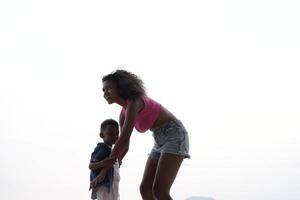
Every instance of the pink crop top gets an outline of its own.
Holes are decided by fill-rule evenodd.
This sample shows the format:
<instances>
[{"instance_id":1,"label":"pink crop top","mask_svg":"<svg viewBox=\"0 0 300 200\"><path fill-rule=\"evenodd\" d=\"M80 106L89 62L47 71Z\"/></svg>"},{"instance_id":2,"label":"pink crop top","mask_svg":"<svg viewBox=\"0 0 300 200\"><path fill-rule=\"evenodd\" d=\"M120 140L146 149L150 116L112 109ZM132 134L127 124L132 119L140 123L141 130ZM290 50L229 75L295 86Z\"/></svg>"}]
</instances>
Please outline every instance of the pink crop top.
<instances>
[{"instance_id":1,"label":"pink crop top","mask_svg":"<svg viewBox=\"0 0 300 200\"><path fill-rule=\"evenodd\" d=\"M143 110L138 113L137 116L135 124L135 129L140 132L145 132L151 128L155 121L158 117L160 113L161 107L161 105L157 102L153 100L146 96L143 96L142 98L145 104ZM121 115L125 115L125 111L124 106L121 111Z\"/></svg>"}]
</instances>

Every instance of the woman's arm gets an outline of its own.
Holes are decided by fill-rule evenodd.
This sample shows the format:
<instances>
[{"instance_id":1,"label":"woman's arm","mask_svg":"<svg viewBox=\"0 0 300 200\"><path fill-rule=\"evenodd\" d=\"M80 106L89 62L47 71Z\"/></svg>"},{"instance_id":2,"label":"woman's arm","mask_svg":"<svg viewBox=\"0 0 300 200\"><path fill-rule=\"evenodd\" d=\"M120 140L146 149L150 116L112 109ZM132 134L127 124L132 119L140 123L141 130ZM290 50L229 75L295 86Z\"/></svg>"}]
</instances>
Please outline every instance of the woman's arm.
<instances>
[{"instance_id":1,"label":"woman's arm","mask_svg":"<svg viewBox=\"0 0 300 200\"><path fill-rule=\"evenodd\" d=\"M125 113L124 112L120 112L119 119L120 130L122 130L123 124L124 126L125 117ZM120 152L120 158L122 158L126 155L127 151L126 149L122 149L124 150ZM120 166L122 162L120 159L119 162Z\"/></svg>"},{"instance_id":2,"label":"woman's arm","mask_svg":"<svg viewBox=\"0 0 300 200\"><path fill-rule=\"evenodd\" d=\"M139 110L138 101L128 101L128 103L126 109L125 116L120 116L120 123L121 133L119 138L114 146L114 147L111 153L110 157L116 157L120 162L124 157L129 149L130 138L134 127L137 114Z\"/></svg>"}]
</instances>

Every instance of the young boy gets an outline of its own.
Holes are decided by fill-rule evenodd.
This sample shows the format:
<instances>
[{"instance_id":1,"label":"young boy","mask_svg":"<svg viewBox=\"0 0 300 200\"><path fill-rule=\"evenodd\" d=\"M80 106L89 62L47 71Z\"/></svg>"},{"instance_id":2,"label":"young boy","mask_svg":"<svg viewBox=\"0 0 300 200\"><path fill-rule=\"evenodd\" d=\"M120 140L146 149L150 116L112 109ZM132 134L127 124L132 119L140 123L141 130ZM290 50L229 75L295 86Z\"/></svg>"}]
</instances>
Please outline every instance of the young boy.
<instances>
[{"instance_id":1,"label":"young boy","mask_svg":"<svg viewBox=\"0 0 300 200\"><path fill-rule=\"evenodd\" d=\"M119 136L119 127L118 122L112 119L107 119L101 123L100 133L100 137L103 139L103 143L98 143L91 155L90 163L89 168L91 169L90 176L91 183L97 176L100 173L101 169L96 163L103 160L109 156L111 152L112 145L116 142ZM97 184L92 190L91 198L101 200L119 200L119 188L118 190L120 178L119 173L119 164L117 161L112 168L108 172L106 176L103 181Z\"/></svg>"}]
</instances>

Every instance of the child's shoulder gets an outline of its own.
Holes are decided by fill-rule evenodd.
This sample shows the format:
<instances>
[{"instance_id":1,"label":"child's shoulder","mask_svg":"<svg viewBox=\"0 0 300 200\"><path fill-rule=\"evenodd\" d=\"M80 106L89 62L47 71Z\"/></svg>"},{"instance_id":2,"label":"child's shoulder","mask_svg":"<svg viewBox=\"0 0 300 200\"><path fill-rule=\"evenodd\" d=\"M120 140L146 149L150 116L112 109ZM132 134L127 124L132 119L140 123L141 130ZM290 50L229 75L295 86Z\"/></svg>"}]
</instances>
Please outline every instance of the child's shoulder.
<instances>
[{"instance_id":1,"label":"child's shoulder","mask_svg":"<svg viewBox=\"0 0 300 200\"><path fill-rule=\"evenodd\" d=\"M104 148L105 149L110 147L106 144L102 142L96 144L98 145L94 148L97 149L103 149Z\"/></svg>"},{"instance_id":2,"label":"child's shoulder","mask_svg":"<svg viewBox=\"0 0 300 200\"><path fill-rule=\"evenodd\" d=\"M102 146L107 145L105 143L101 142L100 142L96 144L98 145L96 146Z\"/></svg>"},{"instance_id":3,"label":"child's shoulder","mask_svg":"<svg viewBox=\"0 0 300 200\"><path fill-rule=\"evenodd\" d=\"M107 144L103 143L98 143L96 147L95 146L93 153L92 151L92 156L99 157L97 156L104 155L109 155L111 151L111 149Z\"/></svg>"}]
</instances>

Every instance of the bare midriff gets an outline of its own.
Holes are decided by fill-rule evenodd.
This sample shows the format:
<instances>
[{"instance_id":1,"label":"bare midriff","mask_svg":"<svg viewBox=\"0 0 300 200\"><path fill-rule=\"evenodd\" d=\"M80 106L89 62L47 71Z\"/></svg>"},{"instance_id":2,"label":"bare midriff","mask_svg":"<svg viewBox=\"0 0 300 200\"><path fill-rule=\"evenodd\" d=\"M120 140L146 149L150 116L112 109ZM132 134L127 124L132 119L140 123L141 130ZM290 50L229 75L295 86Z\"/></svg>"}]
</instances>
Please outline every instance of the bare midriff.
<instances>
[{"instance_id":1,"label":"bare midriff","mask_svg":"<svg viewBox=\"0 0 300 200\"><path fill-rule=\"evenodd\" d=\"M162 106L161 107L161 108L159 116L155 121L150 130L153 131L157 130L158 129L164 125L176 119L176 118L172 113Z\"/></svg>"}]
</instances>

